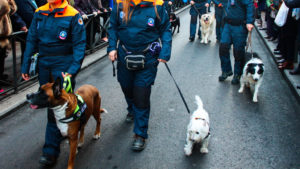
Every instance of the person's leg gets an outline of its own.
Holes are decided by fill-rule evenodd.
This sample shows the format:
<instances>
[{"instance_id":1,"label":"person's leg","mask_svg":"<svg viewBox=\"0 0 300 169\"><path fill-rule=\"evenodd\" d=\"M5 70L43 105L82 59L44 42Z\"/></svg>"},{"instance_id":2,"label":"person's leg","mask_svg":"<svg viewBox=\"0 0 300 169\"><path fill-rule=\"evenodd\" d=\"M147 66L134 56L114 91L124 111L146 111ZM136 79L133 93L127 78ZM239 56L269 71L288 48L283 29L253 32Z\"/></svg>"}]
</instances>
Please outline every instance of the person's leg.
<instances>
[{"instance_id":1,"label":"person's leg","mask_svg":"<svg viewBox=\"0 0 300 169\"><path fill-rule=\"evenodd\" d=\"M215 7L215 11L216 25L216 38L219 42L221 38L221 30L222 16L222 12L223 12L222 8Z\"/></svg>"},{"instance_id":2,"label":"person's leg","mask_svg":"<svg viewBox=\"0 0 300 169\"><path fill-rule=\"evenodd\" d=\"M47 109L47 116L48 120L46 130L45 139L45 143L43 147L43 155L40 160L40 163L44 165L50 165L54 164L60 152L60 144L63 139L63 137L61 133L56 124L56 120L54 114L54 113L51 109ZM57 78L61 78L63 83L63 78L61 74L62 72L66 72L69 65L72 61L72 56L66 57L68 56L63 56L65 57L43 57L39 59L38 69L39 73L39 79L40 85L42 85L48 83L51 77L49 76L52 76L53 80L56 80ZM72 80L72 87L74 90L75 86L75 80L74 80L76 75L73 75Z\"/></svg>"},{"instance_id":3,"label":"person's leg","mask_svg":"<svg viewBox=\"0 0 300 169\"><path fill-rule=\"evenodd\" d=\"M198 15L196 14L197 15L193 15L195 14L191 15L190 28L190 41L193 41L195 37L196 32L197 20Z\"/></svg>"},{"instance_id":4,"label":"person's leg","mask_svg":"<svg viewBox=\"0 0 300 169\"><path fill-rule=\"evenodd\" d=\"M227 24L226 23L222 32L220 45L219 50L219 58L220 56L222 74L223 75L219 76L219 81L224 81L227 77L232 75L232 70L230 58L230 51L229 53L231 42L232 44L231 33L231 25Z\"/></svg>"},{"instance_id":5,"label":"person's leg","mask_svg":"<svg viewBox=\"0 0 300 169\"><path fill-rule=\"evenodd\" d=\"M134 118L133 103L133 72L129 71L122 63L118 62L117 69L118 69L117 74L118 80L119 82L127 104L127 109L128 113L126 118L126 122L132 122Z\"/></svg>"},{"instance_id":6,"label":"person's leg","mask_svg":"<svg viewBox=\"0 0 300 169\"><path fill-rule=\"evenodd\" d=\"M239 82L239 80L243 70L244 61L245 57L245 49L248 32L244 24L240 26L235 26L232 28L233 46L233 52L235 60L234 69L234 77L232 81L232 84L238 84Z\"/></svg>"},{"instance_id":7,"label":"person's leg","mask_svg":"<svg viewBox=\"0 0 300 169\"><path fill-rule=\"evenodd\" d=\"M156 77L158 61L152 61L148 62L145 69L135 73L134 83L133 94L134 97L133 102L133 108L135 116L134 123L134 132L137 136L133 143L132 148L134 150L140 151L144 149L145 145L145 141L148 137L147 130L148 132L148 126L150 111L150 101L151 89L151 85L153 85Z\"/></svg>"},{"instance_id":8,"label":"person's leg","mask_svg":"<svg viewBox=\"0 0 300 169\"><path fill-rule=\"evenodd\" d=\"M261 24L263 29L266 29L267 28L266 17L266 12L265 11L261 11L261 18L262 24Z\"/></svg>"}]
</instances>

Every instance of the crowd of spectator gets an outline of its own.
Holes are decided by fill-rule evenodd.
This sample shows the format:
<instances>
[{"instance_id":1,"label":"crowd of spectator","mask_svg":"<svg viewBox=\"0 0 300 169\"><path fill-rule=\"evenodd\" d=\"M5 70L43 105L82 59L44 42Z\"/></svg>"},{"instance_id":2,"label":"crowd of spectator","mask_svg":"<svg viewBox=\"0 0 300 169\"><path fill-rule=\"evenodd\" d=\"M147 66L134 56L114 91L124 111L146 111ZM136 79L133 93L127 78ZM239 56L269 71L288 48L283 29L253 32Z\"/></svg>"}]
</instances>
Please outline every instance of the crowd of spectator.
<instances>
[{"instance_id":1,"label":"crowd of spectator","mask_svg":"<svg viewBox=\"0 0 300 169\"><path fill-rule=\"evenodd\" d=\"M266 39L273 42L277 45L273 52L274 52L278 64L278 68L282 70L286 69L290 69L290 74L293 75L300 74L300 70L299 59L298 60L298 65L294 68L294 64L297 59L297 54L300 50L300 0L258 0L257 5L258 13L260 16L258 20L258 25L260 30L264 30L267 34ZM280 8L285 8L286 5L288 9L287 18L283 21L283 25L278 24L275 20L276 17L284 18L281 13L279 13Z\"/></svg>"}]
</instances>

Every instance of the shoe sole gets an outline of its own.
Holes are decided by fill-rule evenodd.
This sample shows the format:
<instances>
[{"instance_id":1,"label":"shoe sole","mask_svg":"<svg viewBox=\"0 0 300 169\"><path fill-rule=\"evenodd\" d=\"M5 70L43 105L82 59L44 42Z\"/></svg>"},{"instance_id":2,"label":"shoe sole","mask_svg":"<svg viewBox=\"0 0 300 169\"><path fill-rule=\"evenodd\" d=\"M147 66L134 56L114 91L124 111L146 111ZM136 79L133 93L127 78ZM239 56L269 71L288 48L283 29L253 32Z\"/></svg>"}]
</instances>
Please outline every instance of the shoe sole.
<instances>
[{"instance_id":1,"label":"shoe sole","mask_svg":"<svg viewBox=\"0 0 300 169\"><path fill-rule=\"evenodd\" d=\"M144 150L145 146L145 145L142 147L133 147L132 145L131 149L134 151L139 152L143 150Z\"/></svg>"}]
</instances>

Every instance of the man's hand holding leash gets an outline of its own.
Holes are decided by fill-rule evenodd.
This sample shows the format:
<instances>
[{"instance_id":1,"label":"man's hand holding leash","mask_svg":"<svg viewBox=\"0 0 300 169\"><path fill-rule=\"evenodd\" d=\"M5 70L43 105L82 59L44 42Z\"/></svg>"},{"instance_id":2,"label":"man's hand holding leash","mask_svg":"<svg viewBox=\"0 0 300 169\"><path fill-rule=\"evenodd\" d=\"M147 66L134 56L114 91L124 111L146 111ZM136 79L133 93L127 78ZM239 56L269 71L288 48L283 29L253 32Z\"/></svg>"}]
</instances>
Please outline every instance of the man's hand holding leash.
<instances>
[{"instance_id":1,"label":"man's hand holding leash","mask_svg":"<svg viewBox=\"0 0 300 169\"><path fill-rule=\"evenodd\" d=\"M109 53L109 58L113 63L117 58L117 52L118 51L114 50L110 52Z\"/></svg>"}]
</instances>

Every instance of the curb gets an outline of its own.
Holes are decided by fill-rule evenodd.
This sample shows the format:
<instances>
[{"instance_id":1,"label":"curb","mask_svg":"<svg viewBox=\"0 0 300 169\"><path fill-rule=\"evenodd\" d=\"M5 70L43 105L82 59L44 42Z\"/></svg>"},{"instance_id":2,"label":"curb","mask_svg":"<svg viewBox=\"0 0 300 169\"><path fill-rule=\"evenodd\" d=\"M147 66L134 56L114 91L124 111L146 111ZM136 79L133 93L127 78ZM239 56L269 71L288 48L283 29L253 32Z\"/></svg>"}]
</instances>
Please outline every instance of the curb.
<instances>
[{"instance_id":1,"label":"curb","mask_svg":"<svg viewBox=\"0 0 300 169\"><path fill-rule=\"evenodd\" d=\"M5 108L0 110L0 120L6 117L11 114L18 109L25 105L26 105L25 93L28 93L28 89L29 91L31 90L32 92L37 90L38 86L38 81L19 91L18 94L14 94L11 96L5 99L0 102L1 108L6 106L6 110ZM93 53L86 56L85 57L84 61L80 70L81 71L85 69L107 56L106 50L106 46L104 46L104 47ZM21 98L25 98L18 101L10 101L11 102L17 103L11 106L7 107L5 103L14 97ZM188 5L176 11L175 10L175 14L178 14L184 11L190 7L190 5ZM99 56L100 54L100 57L94 57L93 55ZM2 105L3 103L3 107Z\"/></svg>"},{"instance_id":2,"label":"curb","mask_svg":"<svg viewBox=\"0 0 300 169\"><path fill-rule=\"evenodd\" d=\"M288 70L286 70L282 71L278 70L281 74L287 83L290 88L292 92L296 98L299 104L300 102L300 91L295 84L293 84L292 80L289 76L288 74L289 74ZM271 55L273 60L274 60L274 61L277 66L276 62L276 59L272 49L265 38L263 36L261 32L256 25L255 23L254 26L256 31L259 35L267 48Z\"/></svg>"}]
</instances>

